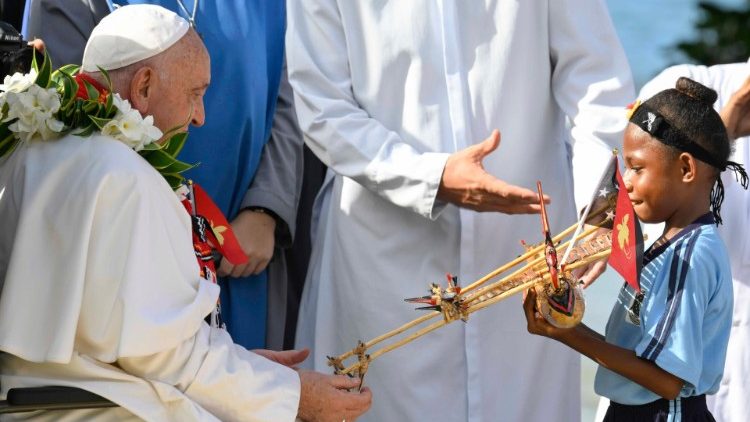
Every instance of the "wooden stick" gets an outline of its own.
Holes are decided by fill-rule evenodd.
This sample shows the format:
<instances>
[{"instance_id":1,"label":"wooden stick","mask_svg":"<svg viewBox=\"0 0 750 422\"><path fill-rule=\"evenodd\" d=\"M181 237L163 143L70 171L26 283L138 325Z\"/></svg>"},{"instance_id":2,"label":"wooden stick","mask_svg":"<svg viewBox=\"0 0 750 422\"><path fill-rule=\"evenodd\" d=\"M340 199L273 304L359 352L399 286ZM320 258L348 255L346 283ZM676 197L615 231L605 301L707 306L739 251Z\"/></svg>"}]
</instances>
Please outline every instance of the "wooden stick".
<instances>
[{"instance_id":1,"label":"wooden stick","mask_svg":"<svg viewBox=\"0 0 750 422\"><path fill-rule=\"evenodd\" d=\"M366 349L367 349L385 340L404 332L414 326L431 319L442 315L442 312L434 311L418 318L376 338L371 340L365 344ZM354 348L336 358L340 360L344 360L354 355L356 348Z\"/></svg>"},{"instance_id":2,"label":"wooden stick","mask_svg":"<svg viewBox=\"0 0 750 422\"><path fill-rule=\"evenodd\" d=\"M527 251L508 263L496 269L462 289L462 293L468 292L475 289L491 279L513 267L526 260L531 256L543 250L545 246L543 242L541 244ZM558 242L577 228L579 222L577 222L572 225L557 235L552 238L554 243ZM610 208L609 204L601 208L590 214L588 218L598 215ZM581 235L577 238L580 239L585 236Z\"/></svg>"},{"instance_id":3,"label":"wooden stick","mask_svg":"<svg viewBox=\"0 0 750 422\"><path fill-rule=\"evenodd\" d=\"M500 267L461 290L461 295L476 289L491 279L526 260L543 250L545 246L543 243L530 249L510 262ZM549 272L545 273L484 301L468 306L468 313L473 313L535 284L551 278ZM541 256L508 276L477 291L465 297L464 304L476 301L479 297L527 271L532 270L537 266L545 261L545 257ZM416 319L365 343L365 350L406 331L415 326L441 315L442 312L435 311ZM412 341L453 321L440 320L397 342L375 352L369 356L369 362L386 353ZM572 270L609 255L611 251L611 249L589 256L565 267ZM589 235L600 228L597 226L593 226L582 233L574 239L570 239L557 247L563 247ZM576 229L578 223L575 223L551 239L556 243ZM340 362L356 354L356 348L336 357ZM346 374L361 366L358 362L344 369L341 373ZM588 215L590 217L598 215L610 208L608 205Z\"/></svg>"},{"instance_id":4,"label":"wooden stick","mask_svg":"<svg viewBox=\"0 0 750 422\"><path fill-rule=\"evenodd\" d=\"M499 294L479 303L470 306L468 312L471 313L475 312L521 291L529 288L539 282L543 282L550 279L550 274L546 273L522 284ZM586 265L592 262L606 257L611 253L611 249L608 249L585 258L570 265L568 268L572 270Z\"/></svg>"},{"instance_id":5,"label":"wooden stick","mask_svg":"<svg viewBox=\"0 0 750 422\"><path fill-rule=\"evenodd\" d=\"M371 340L365 344L367 349L381 342L404 332L413 327L443 314L440 312L436 311L425 315ZM545 257L541 256L525 266L510 275L475 292L471 295L467 295L463 303L471 303L483 294L501 284L521 274L534 266L545 262ZM600 228L594 225L579 235L578 239L583 238ZM355 348L337 357L340 360L344 360L354 355L356 348ZM510 264L507 264L494 272L498 274L504 271L499 271L505 267L506 271ZM560 247L564 247L574 239L561 243ZM559 241L560 237L565 235L564 232L555 237L555 241ZM531 250L530 252L541 249L542 245ZM462 296L468 290L468 288L461 291ZM532 255L528 253L523 256ZM520 257L515 260L513 261L518 261ZM482 278L486 279L489 275ZM597 214L603 212L599 211ZM486 281L478 280L484 282Z\"/></svg>"},{"instance_id":6,"label":"wooden stick","mask_svg":"<svg viewBox=\"0 0 750 422\"><path fill-rule=\"evenodd\" d=\"M527 289L540 282L548 281L551 277L548 271L541 275L539 275L533 279L489 299L473 305L468 308L468 314L476 312L502 300L519 292ZM384 354L411 342L453 321L440 320L428 326L423 328L399 341L376 351L369 355L368 364ZM568 268L572 270L588 264L591 262L604 258L611 253L610 249L589 256L571 264ZM340 372L342 374L348 374L362 366L361 365L358 361ZM407 324L411 327L427 320L422 317ZM400 327L398 332L403 332L407 328ZM434 316L442 314L435 311ZM382 336L377 338L379 339L386 336ZM369 345L373 341L366 343ZM341 357L342 360L347 357Z\"/></svg>"},{"instance_id":7,"label":"wooden stick","mask_svg":"<svg viewBox=\"0 0 750 422\"><path fill-rule=\"evenodd\" d=\"M406 344L414 340L447 324L452 321L447 322L444 320L440 320L416 332L393 344L387 346L369 355L369 362L371 362L382 355ZM360 367L360 363L358 362L341 371L341 374L348 374Z\"/></svg>"},{"instance_id":8,"label":"wooden stick","mask_svg":"<svg viewBox=\"0 0 750 422\"><path fill-rule=\"evenodd\" d=\"M546 262L544 256L541 256L518 270L498 281L477 291L465 296L464 303L469 303L475 300L491 288L490 286L496 286L506 282L522 274L535 266ZM572 241L583 238L595 232L600 227L596 226L593 226L579 235L578 239L571 239L561 244L560 247L564 247ZM465 293L462 289L462 295Z\"/></svg>"}]
</instances>

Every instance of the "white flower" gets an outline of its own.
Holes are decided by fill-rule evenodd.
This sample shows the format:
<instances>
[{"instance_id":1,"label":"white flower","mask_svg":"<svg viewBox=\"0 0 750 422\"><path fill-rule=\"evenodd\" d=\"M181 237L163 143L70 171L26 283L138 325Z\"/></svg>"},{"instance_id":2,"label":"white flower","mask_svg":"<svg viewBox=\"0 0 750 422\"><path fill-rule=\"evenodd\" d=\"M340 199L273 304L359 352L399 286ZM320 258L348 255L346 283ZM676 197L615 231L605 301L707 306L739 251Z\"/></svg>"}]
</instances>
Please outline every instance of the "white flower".
<instances>
[{"instance_id":1,"label":"white flower","mask_svg":"<svg viewBox=\"0 0 750 422\"><path fill-rule=\"evenodd\" d=\"M27 90L32 85L35 83L37 76L36 70L32 69L28 74L15 73L9 76L5 76L3 84L0 85L0 91L7 92L12 92L19 93Z\"/></svg>"},{"instance_id":2,"label":"white flower","mask_svg":"<svg viewBox=\"0 0 750 422\"><path fill-rule=\"evenodd\" d=\"M133 109L128 101L121 99L119 95L115 94L113 98L113 104L117 107L118 111L112 120L111 120L102 127L102 134L112 137L125 143L136 151L140 151L147 145L160 139L164 135L161 131L153 125L153 116L148 116L144 119L138 110Z\"/></svg>"},{"instance_id":3,"label":"white flower","mask_svg":"<svg viewBox=\"0 0 750 422\"><path fill-rule=\"evenodd\" d=\"M60 108L60 99L55 89L45 89L33 84L23 92L7 91L4 99L8 107L7 113L3 118L2 122L13 122L8 126L11 131L16 133L21 141L26 142L40 138L45 141L57 137L64 127L63 123L56 119L54 115Z\"/></svg>"}]
</instances>

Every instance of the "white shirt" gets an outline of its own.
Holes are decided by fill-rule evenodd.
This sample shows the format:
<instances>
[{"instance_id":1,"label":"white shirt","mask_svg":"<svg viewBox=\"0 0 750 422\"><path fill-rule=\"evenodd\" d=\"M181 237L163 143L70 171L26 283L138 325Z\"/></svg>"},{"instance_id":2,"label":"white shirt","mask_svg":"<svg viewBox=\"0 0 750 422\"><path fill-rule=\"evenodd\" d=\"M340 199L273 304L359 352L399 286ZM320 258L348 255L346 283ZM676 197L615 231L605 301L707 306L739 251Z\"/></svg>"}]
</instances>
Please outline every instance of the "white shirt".
<instances>
[{"instance_id":1,"label":"white shirt","mask_svg":"<svg viewBox=\"0 0 750 422\"><path fill-rule=\"evenodd\" d=\"M0 236L0 351L0 374L3 393L14 387L53 385L78 386L118 403L122 408L93 411L97 419L118 419L127 415L155 421L181 420L293 421L299 401L299 377L295 372L235 345L225 331L209 327L203 320L215 306L219 287L200 278L192 246L190 218L164 179L141 157L122 143L100 135L85 138L69 135L54 141L23 144L0 163L0 218L5 224ZM67 413L17 414L16 418L89 420L93 415L89 411Z\"/></svg>"},{"instance_id":2,"label":"white shirt","mask_svg":"<svg viewBox=\"0 0 750 422\"><path fill-rule=\"evenodd\" d=\"M500 179L531 189L539 179L553 201L549 207L552 230L560 231L575 221L570 151L566 143L565 116L571 116L576 143L598 144L590 158L591 189L610 156L609 147L619 145L625 122L622 109L634 98L628 66L602 2L548 1L487 1L413 0L406 2L303 0L288 3L287 59L298 115L307 145L330 167L329 179L318 197L313 252L301 308L297 336L298 346L311 347L315 369L327 371L326 355L336 355L422 315L401 299L425 294L430 282L443 282L445 272L456 273L464 286L523 252L518 240L541 241L539 216L510 216L493 213L475 213L435 201L447 155L486 139L495 127L502 131L501 147L483 161L487 170ZM455 323L374 361L365 379L377 399L362 421L536 421L580 419L579 355L552 341L529 335L518 299L512 299L473 315L467 324Z\"/></svg>"}]
</instances>

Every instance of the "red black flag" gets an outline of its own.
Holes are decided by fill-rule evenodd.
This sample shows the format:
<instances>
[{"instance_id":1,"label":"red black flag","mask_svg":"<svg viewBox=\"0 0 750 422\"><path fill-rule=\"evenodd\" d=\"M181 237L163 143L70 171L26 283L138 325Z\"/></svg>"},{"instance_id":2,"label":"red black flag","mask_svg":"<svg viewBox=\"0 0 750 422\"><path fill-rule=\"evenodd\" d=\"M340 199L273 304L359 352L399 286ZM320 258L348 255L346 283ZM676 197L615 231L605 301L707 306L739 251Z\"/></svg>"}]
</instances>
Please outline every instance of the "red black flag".
<instances>
[{"instance_id":1,"label":"red black flag","mask_svg":"<svg viewBox=\"0 0 750 422\"><path fill-rule=\"evenodd\" d=\"M609 265L622 275L628 284L640 292L639 281L642 267L643 249L643 239L640 224L635 214L627 193L619 168L617 154L613 155L603 174L591 200L584 213L586 225L594 225L612 230L612 244ZM568 251L562 259L563 263L567 261Z\"/></svg>"},{"instance_id":2,"label":"red black flag","mask_svg":"<svg viewBox=\"0 0 750 422\"><path fill-rule=\"evenodd\" d=\"M210 224L212 230L211 243L214 248L226 259L234 265L243 264L247 262L247 257L244 253L230 225L219 208L210 197L197 183L193 185L194 200L196 208L196 213L206 218Z\"/></svg>"},{"instance_id":3,"label":"red black flag","mask_svg":"<svg viewBox=\"0 0 750 422\"><path fill-rule=\"evenodd\" d=\"M615 173L618 190L612 236L612 248L608 263L613 268L620 273L631 287L640 292L639 282L643 263L643 238L640 225L629 197L615 156Z\"/></svg>"}]
</instances>

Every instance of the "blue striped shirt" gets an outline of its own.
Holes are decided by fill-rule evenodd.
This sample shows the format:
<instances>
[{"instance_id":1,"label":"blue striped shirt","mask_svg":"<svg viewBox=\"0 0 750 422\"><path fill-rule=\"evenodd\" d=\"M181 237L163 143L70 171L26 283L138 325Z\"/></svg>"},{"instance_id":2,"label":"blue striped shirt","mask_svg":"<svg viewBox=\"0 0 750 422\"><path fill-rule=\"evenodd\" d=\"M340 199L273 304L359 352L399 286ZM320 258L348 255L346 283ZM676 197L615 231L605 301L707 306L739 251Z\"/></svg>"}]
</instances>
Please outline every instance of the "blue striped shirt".
<instances>
[{"instance_id":1,"label":"blue striped shirt","mask_svg":"<svg viewBox=\"0 0 750 422\"><path fill-rule=\"evenodd\" d=\"M644 254L644 265L641 277L642 298L625 283L622 287L606 327L606 341L634 351L639 357L650 360L661 368L685 381L680 397L686 397L717 392L722 376L732 318L732 280L728 254L722 241L719 237L711 214L706 214L659 247L653 247ZM605 368L598 367L595 384L595 392L621 404L637 405L651 402L661 397L636 383Z\"/></svg>"}]
</instances>

